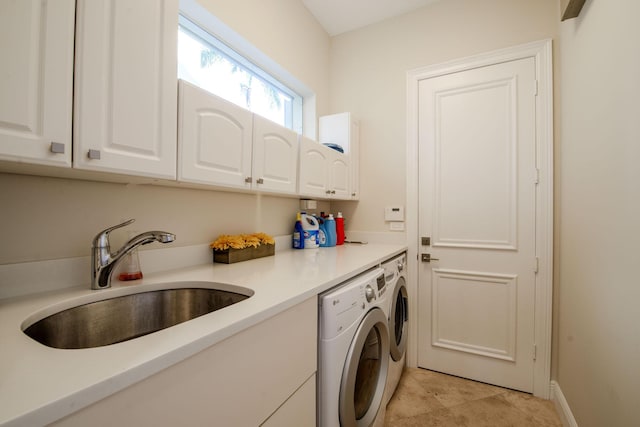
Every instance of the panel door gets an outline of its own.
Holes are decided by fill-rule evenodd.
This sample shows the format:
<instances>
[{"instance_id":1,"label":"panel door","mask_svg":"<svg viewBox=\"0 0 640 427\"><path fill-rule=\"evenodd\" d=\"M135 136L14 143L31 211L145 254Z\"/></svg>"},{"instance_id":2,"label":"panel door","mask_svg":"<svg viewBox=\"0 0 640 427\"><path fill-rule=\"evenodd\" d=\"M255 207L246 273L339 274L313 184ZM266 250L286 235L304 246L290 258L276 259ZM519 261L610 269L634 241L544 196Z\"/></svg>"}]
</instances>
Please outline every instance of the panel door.
<instances>
[{"instance_id":1,"label":"panel door","mask_svg":"<svg viewBox=\"0 0 640 427\"><path fill-rule=\"evenodd\" d=\"M252 126L253 116L251 112L184 81L180 81L179 86L178 177L179 181L251 189L251 182L246 179L251 176L252 146Z\"/></svg>"},{"instance_id":2,"label":"panel door","mask_svg":"<svg viewBox=\"0 0 640 427\"><path fill-rule=\"evenodd\" d=\"M328 148L317 142L302 136L300 139L299 186L299 192L301 196L322 197L327 197L329 189L329 178L328 173L329 169L330 153Z\"/></svg>"},{"instance_id":3,"label":"panel door","mask_svg":"<svg viewBox=\"0 0 640 427\"><path fill-rule=\"evenodd\" d=\"M87 169L172 179L176 179L177 113L177 42L178 0L107 0L101 1L77 0L77 14L74 135L74 168Z\"/></svg>"},{"instance_id":4,"label":"panel door","mask_svg":"<svg viewBox=\"0 0 640 427\"><path fill-rule=\"evenodd\" d=\"M535 152L535 63L532 57L421 80L419 84L419 235L431 237L431 245L422 245L421 252L438 260L420 263L419 278L418 364L422 367L524 391L533 390L535 265L535 195L536 175Z\"/></svg>"},{"instance_id":5,"label":"panel door","mask_svg":"<svg viewBox=\"0 0 640 427\"><path fill-rule=\"evenodd\" d=\"M23 0L0 2L0 55L2 59L0 85L0 159L58 166L71 167L73 68L75 4L74 0Z\"/></svg>"},{"instance_id":6,"label":"panel door","mask_svg":"<svg viewBox=\"0 0 640 427\"><path fill-rule=\"evenodd\" d=\"M254 114L253 127L253 182L258 190L271 192L296 194L297 190L298 140L298 135L293 131L260 116Z\"/></svg>"},{"instance_id":7,"label":"panel door","mask_svg":"<svg viewBox=\"0 0 640 427\"><path fill-rule=\"evenodd\" d=\"M349 156L331 149L332 151L329 166L329 186L332 198L337 199L349 200L351 198L350 189L350 181L351 173Z\"/></svg>"}]
</instances>

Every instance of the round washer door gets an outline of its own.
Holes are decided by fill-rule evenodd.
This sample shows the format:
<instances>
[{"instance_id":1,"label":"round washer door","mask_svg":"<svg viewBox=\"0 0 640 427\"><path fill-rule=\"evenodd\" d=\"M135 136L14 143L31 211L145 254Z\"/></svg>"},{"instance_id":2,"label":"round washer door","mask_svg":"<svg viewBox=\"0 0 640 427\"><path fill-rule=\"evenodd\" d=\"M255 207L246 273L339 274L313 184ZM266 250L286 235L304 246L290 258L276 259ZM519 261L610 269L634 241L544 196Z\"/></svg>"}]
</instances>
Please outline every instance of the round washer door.
<instances>
[{"instance_id":1,"label":"round washer door","mask_svg":"<svg viewBox=\"0 0 640 427\"><path fill-rule=\"evenodd\" d=\"M381 404L386 382L389 362L389 336L386 317L380 308L373 308L363 319L356 332L348 352L343 370L340 391L339 408L341 427L369 427L375 419Z\"/></svg>"},{"instance_id":2,"label":"round washer door","mask_svg":"<svg viewBox=\"0 0 640 427\"><path fill-rule=\"evenodd\" d=\"M401 276L397 282L394 291L389 320L390 346L390 352L394 361L400 361L405 352L408 332L408 297L405 279Z\"/></svg>"}]
</instances>

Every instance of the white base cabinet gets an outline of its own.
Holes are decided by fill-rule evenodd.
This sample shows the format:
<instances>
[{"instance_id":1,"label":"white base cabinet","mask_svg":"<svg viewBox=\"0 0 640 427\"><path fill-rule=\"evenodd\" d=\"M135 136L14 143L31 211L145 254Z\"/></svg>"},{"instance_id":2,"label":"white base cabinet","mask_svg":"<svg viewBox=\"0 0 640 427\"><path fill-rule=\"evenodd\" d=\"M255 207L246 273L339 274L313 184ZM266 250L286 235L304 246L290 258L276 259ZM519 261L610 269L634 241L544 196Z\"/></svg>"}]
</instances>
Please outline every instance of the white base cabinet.
<instances>
[{"instance_id":1,"label":"white base cabinet","mask_svg":"<svg viewBox=\"0 0 640 427\"><path fill-rule=\"evenodd\" d=\"M315 373L317 369L317 298L314 297L235 335L189 358L119 392L50 425L53 426L92 426L96 427L117 425L138 426L192 426L201 425L238 426L279 425L302 426L315 425L316 407ZM285 418L286 424L278 423Z\"/></svg>"},{"instance_id":2,"label":"white base cabinet","mask_svg":"<svg viewBox=\"0 0 640 427\"><path fill-rule=\"evenodd\" d=\"M2 58L0 86L0 160L67 167L71 167L72 143L72 121L75 0L23 0L0 2L0 54Z\"/></svg>"},{"instance_id":3,"label":"white base cabinet","mask_svg":"<svg viewBox=\"0 0 640 427\"><path fill-rule=\"evenodd\" d=\"M77 0L74 129L74 168L176 180L177 78L177 54L178 0Z\"/></svg>"}]
</instances>

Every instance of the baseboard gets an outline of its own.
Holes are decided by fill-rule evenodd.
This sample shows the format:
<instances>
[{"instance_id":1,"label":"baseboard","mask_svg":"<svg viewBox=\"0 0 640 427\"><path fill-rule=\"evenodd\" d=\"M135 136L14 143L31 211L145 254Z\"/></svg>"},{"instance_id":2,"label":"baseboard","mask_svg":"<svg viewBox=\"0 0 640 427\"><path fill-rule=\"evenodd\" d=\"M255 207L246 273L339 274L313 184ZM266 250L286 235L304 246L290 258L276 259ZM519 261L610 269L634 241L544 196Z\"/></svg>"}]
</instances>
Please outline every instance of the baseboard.
<instances>
[{"instance_id":1,"label":"baseboard","mask_svg":"<svg viewBox=\"0 0 640 427\"><path fill-rule=\"evenodd\" d=\"M551 399L555 405L564 427L579 427L573 415L566 399L559 385L556 381L552 381L550 386L551 390Z\"/></svg>"}]
</instances>

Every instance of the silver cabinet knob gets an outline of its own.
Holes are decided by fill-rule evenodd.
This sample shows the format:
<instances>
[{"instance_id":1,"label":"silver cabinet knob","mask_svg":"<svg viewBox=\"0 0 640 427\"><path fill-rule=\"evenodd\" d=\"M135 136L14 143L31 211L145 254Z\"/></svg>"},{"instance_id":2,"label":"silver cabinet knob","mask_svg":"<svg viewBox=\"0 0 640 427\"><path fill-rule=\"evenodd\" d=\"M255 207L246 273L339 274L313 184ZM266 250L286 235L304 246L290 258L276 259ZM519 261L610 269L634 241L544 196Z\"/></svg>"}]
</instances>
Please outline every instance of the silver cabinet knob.
<instances>
[{"instance_id":1,"label":"silver cabinet knob","mask_svg":"<svg viewBox=\"0 0 640 427\"><path fill-rule=\"evenodd\" d=\"M50 151L53 153L59 154L63 154L65 151L65 144L56 142L51 142L50 147Z\"/></svg>"}]
</instances>

